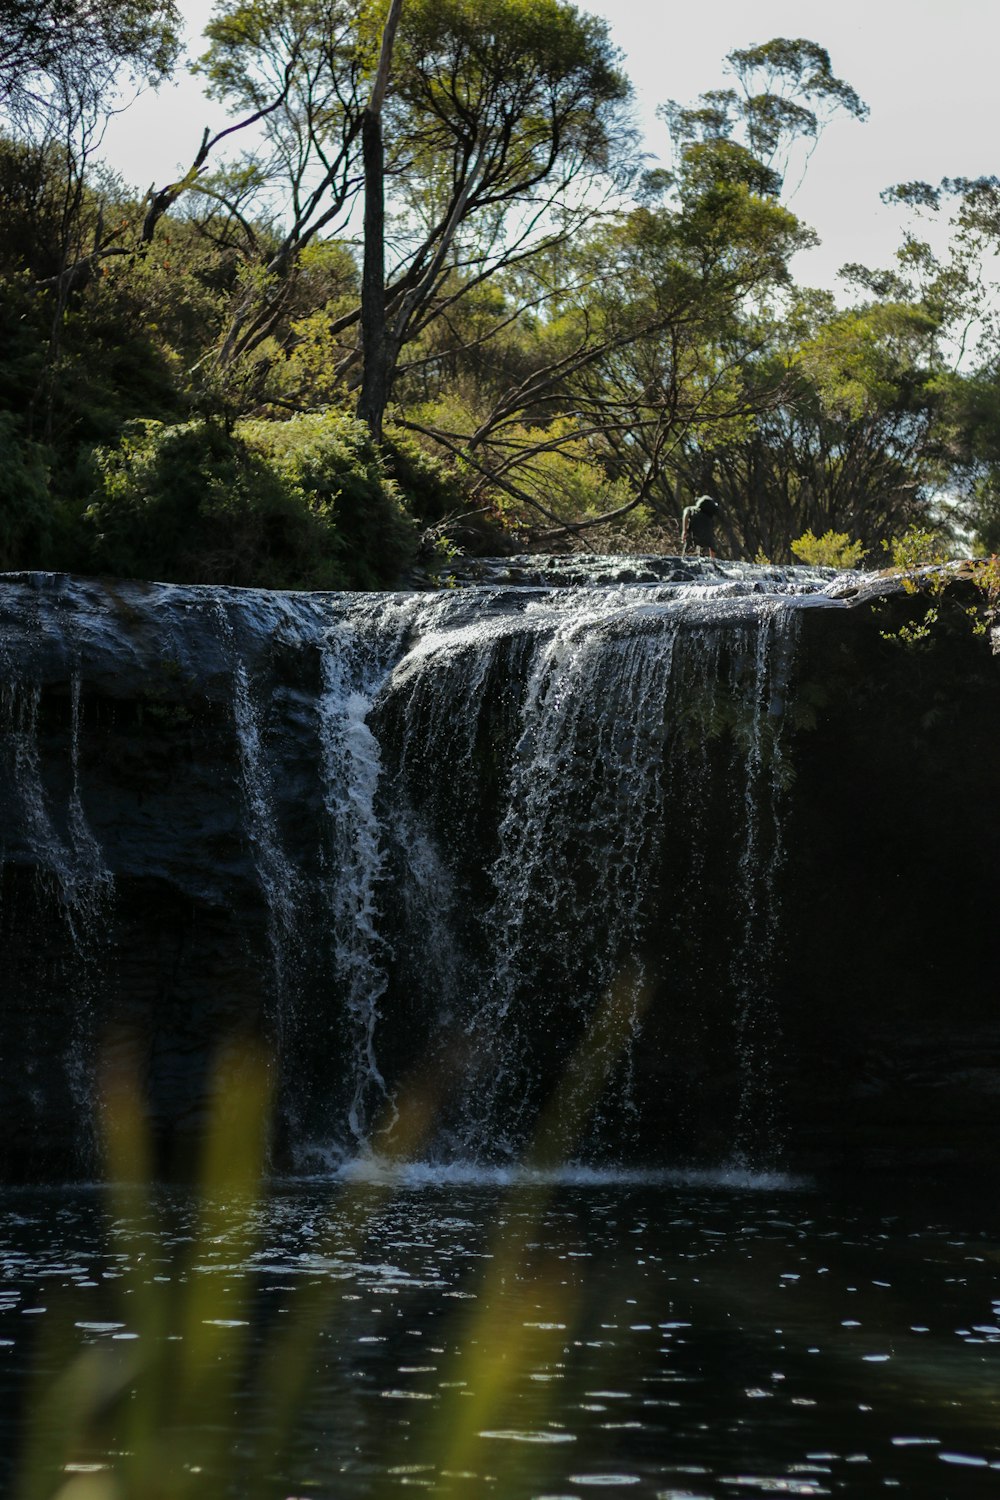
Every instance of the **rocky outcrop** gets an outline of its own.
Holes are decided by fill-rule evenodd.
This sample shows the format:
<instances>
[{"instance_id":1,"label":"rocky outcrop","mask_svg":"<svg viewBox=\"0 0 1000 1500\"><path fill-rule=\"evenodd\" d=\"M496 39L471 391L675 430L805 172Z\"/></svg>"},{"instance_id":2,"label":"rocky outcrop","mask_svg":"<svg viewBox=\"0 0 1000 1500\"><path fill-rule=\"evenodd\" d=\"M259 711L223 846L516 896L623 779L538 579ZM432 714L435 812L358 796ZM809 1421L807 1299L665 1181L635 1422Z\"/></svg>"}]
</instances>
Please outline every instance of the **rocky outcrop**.
<instances>
[{"instance_id":1,"label":"rocky outcrop","mask_svg":"<svg viewBox=\"0 0 1000 1500\"><path fill-rule=\"evenodd\" d=\"M633 733L599 700L546 748L522 717L529 694L544 695L537 615L553 606L547 589L483 585L453 597L296 595L23 575L0 580L0 923L5 981L0 1029L0 1173L10 1181L97 1171L95 1103L103 1057L127 1054L140 1072L162 1170L184 1170L201 1127L205 1075L221 1039L242 1031L264 1037L281 1078L275 1161L289 1163L307 1142L364 1137L388 1092L420 1064L460 1070L483 1041L476 1013L525 1049L508 1085L543 1099L567 1057L577 993L613 946L631 946L643 959L633 1010L643 1032L614 1088L629 1097L608 1128L642 1159L720 1161L737 1151L802 1169L991 1170L1000 1148L1000 1009L996 1004L996 917L1000 863L1000 669L987 637L973 635L957 589L929 637L907 645L897 633L924 605L891 580L849 580L796 602L794 633L754 646L787 579L744 571L723 577L718 606L698 602L691 631L635 676L640 647L662 623L648 602L600 627L610 661L643 710ZM549 672L581 672L583 632L548 623ZM442 1150L470 1141L467 1099L443 1108ZM548 863L517 835L534 820L554 838ZM541 772L565 777L566 797L537 806ZM563 881L566 909L590 914L578 934L559 902ZM672 685L659 710L648 707L667 671ZM514 957L520 934L534 955L527 966ZM628 764L617 780L606 768L612 752ZM517 888L503 906L500 878Z\"/></svg>"},{"instance_id":2,"label":"rocky outcrop","mask_svg":"<svg viewBox=\"0 0 1000 1500\"><path fill-rule=\"evenodd\" d=\"M788 831L791 851L783 912L786 960L780 998L790 1105L789 1126L800 1162L840 1160L844 1167L968 1168L991 1179L1000 1158L1000 1010L996 1007L1000 852L1000 661L989 633L975 634L969 613L984 601L962 577L938 600L906 594L893 579L872 580L835 619L810 617L797 662L799 701L815 703L815 724L799 733ZM908 643L900 628L923 620L932 601L939 611L927 637Z\"/></svg>"}]
</instances>

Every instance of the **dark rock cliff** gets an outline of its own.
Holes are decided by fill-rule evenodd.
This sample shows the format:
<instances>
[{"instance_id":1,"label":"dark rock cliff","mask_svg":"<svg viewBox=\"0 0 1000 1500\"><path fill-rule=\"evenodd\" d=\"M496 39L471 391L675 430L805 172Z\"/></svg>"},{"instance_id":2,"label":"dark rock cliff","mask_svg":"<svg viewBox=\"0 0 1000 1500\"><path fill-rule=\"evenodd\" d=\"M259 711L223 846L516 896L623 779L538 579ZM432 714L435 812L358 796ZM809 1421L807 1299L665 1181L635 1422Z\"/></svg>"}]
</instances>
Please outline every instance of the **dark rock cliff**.
<instances>
[{"instance_id":1,"label":"dark rock cliff","mask_svg":"<svg viewBox=\"0 0 1000 1500\"><path fill-rule=\"evenodd\" d=\"M368 1098L413 1070L438 1029L459 1064L471 1027L441 1028L442 994L476 990L473 978L433 968L489 963L488 943L472 915L497 900L484 871L499 837L495 805L517 741L517 694L528 691L520 621L505 620L503 642L466 679L477 697L431 699L401 675L392 695L331 682L327 637L333 621L354 652L365 629L344 619L343 599L22 575L0 579L0 928L3 998L0 1014L0 1175L13 1181L96 1171L101 1059L127 1055L142 1079L162 1171L184 1170L202 1123L205 1076L221 1039L241 1031L265 1037L281 1078L275 1161L374 1107ZM645 1159L723 1161L736 1150L796 1169L991 1170L1000 1150L1000 1006L996 917L1000 862L1000 662L955 601L926 640L908 646L892 636L924 603L878 580L798 614L795 646L782 678L771 668L768 714L782 718L781 812L748 837L746 794L730 784L735 750L763 762L762 741L714 709L676 756L672 791L655 805L685 836L664 839L636 894L636 936L645 964L642 1034L629 1067L629 1151ZM559 1067L578 976L600 968L582 932L575 969L559 912L538 916L541 898L525 910L539 950L530 978L495 1014L517 1011L533 1077ZM396 852L365 850L375 814L358 815L354 783L331 795L339 757L375 766L369 724L377 731L380 783L398 789L391 822L400 826L421 802L454 831L449 920L462 952L449 958L433 931L440 870L395 826ZM557 851L577 903L603 890L580 811L578 833ZM480 619L532 608L494 589L449 606L476 649ZM396 595L378 618L378 640L420 639L420 618ZM397 876L405 865L424 905L407 915ZM331 730L316 706L336 687L344 711ZM444 765L442 745L465 736L464 761ZM623 853L621 883L646 847L638 837ZM737 666L717 652L719 680L737 681ZM766 1005L750 1005L755 968L767 990ZM596 807L602 794L600 773L584 784ZM367 885L350 871L364 857ZM442 657L442 683L458 669Z\"/></svg>"}]
</instances>

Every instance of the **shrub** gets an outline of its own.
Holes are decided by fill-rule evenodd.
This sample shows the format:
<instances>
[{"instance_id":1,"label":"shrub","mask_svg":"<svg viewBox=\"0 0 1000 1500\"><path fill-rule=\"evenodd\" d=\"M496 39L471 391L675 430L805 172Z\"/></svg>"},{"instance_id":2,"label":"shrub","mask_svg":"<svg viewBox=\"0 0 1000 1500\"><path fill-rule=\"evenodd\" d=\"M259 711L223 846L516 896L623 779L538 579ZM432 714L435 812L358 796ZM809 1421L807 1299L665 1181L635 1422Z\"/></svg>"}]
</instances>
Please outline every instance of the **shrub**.
<instances>
[{"instance_id":1,"label":"shrub","mask_svg":"<svg viewBox=\"0 0 1000 1500\"><path fill-rule=\"evenodd\" d=\"M882 549L889 555L892 570L900 573L903 590L910 595L923 595L928 599L922 620L906 622L895 631L880 632L884 640L909 646L922 645L930 640L934 627L938 624L944 595L954 577L941 567L950 557L949 545L940 532L914 524L901 535L881 541ZM974 627L979 614L974 606L968 613L973 617Z\"/></svg>"},{"instance_id":2,"label":"shrub","mask_svg":"<svg viewBox=\"0 0 1000 1500\"><path fill-rule=\"evenodd\" d=\"M419 522L426 526L433 526L465 513L475 506L460 475L449 463L425 450L412 436L400 429L391 429L384 443L389 470L406 495L409 507Z\"/></svg>"},{"instance_id":3,"label":"shrub","mask_svg":"<svg viewBox=\"0 0 1000 1500\"><path fill-rule=\"evenodd\" d=\"M818 538L810 529L790 544L793 555L802 562L812 566L845 569L858 567L866 553L860 540L851 541L848 533L836 533L831 529Z\"/></svg>"},{"instance_id":4,"label":"shrub","mask_svg":"<svg viewBox=\"0 0 1000 1500\"><path fill-rule=\"evenodd\" d=\"M417 533L397 484L387 476L385 465L364 424L332 408L322 412L303 414L282 422L246 421L236 429L250 449L264 458L314 518L332 531L342 587L361 589L386 587L395 584L416 553Z\"/></svg>"},{"instance_id":5,"label":"shrub","mask_svg":"<svg viewBox=\"0 0 1000 1500\"><path fill-rule=\"evenodd\" d=\"M98 484L82 520L89 535L89 561L97 570L164 580L288 588L372 588L394 583L415 549L414 529L361 424L336 412L303 415L283 422L249 421L230 431L210 419L166 427L158 423L134 424L116 447L97 451Z\"/></svg>"},{"instance_id":6,"label":"shrub","mask_svg":"<svg viewBox=\"0 0 1000 1500\"><path fill-rule=\"evenodd\" d=\"M943 564L952 556L948 541L936 530L914 525L901 535L882 541L882 548L889 556L892 568L904 570Z\"/></svg>"}]
</instances>

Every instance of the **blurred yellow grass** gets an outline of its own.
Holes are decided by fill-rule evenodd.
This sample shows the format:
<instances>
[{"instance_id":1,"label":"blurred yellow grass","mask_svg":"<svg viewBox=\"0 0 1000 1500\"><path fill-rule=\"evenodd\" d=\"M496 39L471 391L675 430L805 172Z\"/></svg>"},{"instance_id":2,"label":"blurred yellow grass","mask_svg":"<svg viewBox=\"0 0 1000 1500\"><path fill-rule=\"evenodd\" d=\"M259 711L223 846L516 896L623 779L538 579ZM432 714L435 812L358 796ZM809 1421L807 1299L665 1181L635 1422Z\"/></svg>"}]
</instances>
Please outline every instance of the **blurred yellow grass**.
<instances>
[{"instance_id":1,"label":"blurred yellow grass","mask_svg":"<svg viewBox=\"0 0 1000 1500\"><path fill-rule=\"evenodd\" d=\"M236 1386L253 1373L253 1401L246 1407L268 1431L268 1446L276 1456L288 1451L308 1386L317 1341L333 1324L339 1285L330 1275L313 1278L296 1292L288 1324L270 1337L251 1371L254 1280L248 1269L261 1217L255 1211L265 1187L273 1076L261 1044L237 1037L222 1049L214 1068L198 1186L198 1226L180 1272L169 1285L154 1279L144 1258L143 1240L157 1233L151 1147L145 1109L127 1046L110 1047L102 1083L102 1122L113 1245L122 1268L118 1300L127 1335L82 1349L69 1319L49 1318L39 1355L17 1500L184 1500L232 1471L232 1409ZM548 1267L528 1262L557 1175L627 1044L645 997L635 977L624 975L601 1004L542 1113L535 1140L492 1242L489 1269L419 1440L420 1467L445 1475L472 1474L480 1463L481 1434L506 1422L514 1384L521 1378L530 1337L528 1313L542 1300L552 1322L572 1324L575 1293ZM429 1073L405 1088L376 1136L381 1146L376 1177L340 1188L332 1221L338 1255L361 1248L377 1209L395 1192L401 1166L419 1156L434 1128L441 1081ZM219 1284L205 1269L220 1244L238 1271L227 1283L224 1331L219 1328ZM258 1469L240 1488L246 1497L273 1491L273 1480Z\"/></svg>"}]
</instances>

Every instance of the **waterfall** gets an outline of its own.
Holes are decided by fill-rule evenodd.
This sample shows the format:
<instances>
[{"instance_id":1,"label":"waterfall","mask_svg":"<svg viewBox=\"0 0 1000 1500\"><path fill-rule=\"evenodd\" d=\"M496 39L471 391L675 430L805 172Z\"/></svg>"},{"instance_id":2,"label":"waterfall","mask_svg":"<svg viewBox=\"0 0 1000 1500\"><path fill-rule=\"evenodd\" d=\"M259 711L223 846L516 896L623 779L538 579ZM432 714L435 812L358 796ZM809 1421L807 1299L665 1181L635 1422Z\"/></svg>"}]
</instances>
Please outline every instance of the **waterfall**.
<instances>
[{"instance_id":1,"label":"waterfall","mask_svg":"<svg viewBox=\"0 0 1000 1500\"><path fill-rule=\"evenodd\" d=\"M0 914L6 933L5 949L10 953L12 929L33 918L38 930L30 935L38 945L32 978L44 1001L24 1018L44 1024L46 992L62 1001L68 1019L58 1036L38 1045L32 1070L53 1040L61 1047L65 1082L74 1102L78 1124L71 1155L78 1168L87 1169L94 1160L97 1124L92 1107L101 977L109 962L109 917L114 901L114 878L86 815L81 788L82 677L78 665L69 669L69 727L54 770L63 795L52 796L43 769L42 689L38 683L23 682L10 666L0 687L0 773L8 790L3 836L0 842L0 876L20 847L32 850L36 896L31 915L16 907ZM30 1092L37 1112L47 1110L56 1079L42 1076ZM43 929L53 921L62 930L64 941Z\"/></svg>"},{"instance_id":2,"label":"waterfall","mask_svg":"<svg viewBox=\"0 0 1000 1500\"><path fill-rule=\"evenodd\" d=\"M324 894L330 925L331 980L344 999L353 1070L346 1115L353 1141L364 1146L380 1109L390 1096L378 1065L375 1043L380 1001L387 984L386 968L391 956L379 927L378 888L385 860L384 833L375 804L381 773L381 749L368 721L376 698L398 654L401 641L424 606L419 596L401 603L357 604L351 614L324 631L322 642L322 686L318 702L323 799L329 838Z\"/></svg>"},{"instance_id":3,"label":"waterfall","mask_svg":"<svg viewBox=\"0 0 1000 1500\"><path fill-rule=\"evenodd\" d=\"M142 930L151 890L178 890L171 931L233 990L218 996L218 1023L263 1000L275 1051L289 1153L303 1163L378 1153L408 1090L424 1090L436 1105L420 1151L439 1160L509 1162L532 1150L539 1119L558 1105L566 1120L565 1152L582 1161L683 1150L755 1166L780 1157L779 1016L774 994L781 963L787 791L794 773L795 652L803 605L832 607L829 576L735 565L601 559L595 564L496 563L478 582L430 594L294 595L145 585L3 584L12 595L0 688L4 733L1 844L5 869L32 871L58 909L75 971L46 980L73 1014L64 1067L82 1115L93 1086L93 1039L115 991L116 890L141 892L129 908L130 934ZM164 1110L189 1039L157 1037L175 1013L152 999L139 1008L154 1070L165 1056ZM157 775L135 789L96 748L107 725L132 752L127 776ZM592 1085L596 1043L607 1052L603 1090ZM667 1085L649 1064L652 1053L674 1059Z\"/></svg>"},{"instance_id":4,"label":"waterfall","mask_svg":"<svg viewBox=\"0 0 1000 1500\"><path fill-rule=\"evenodd\" d=\"M246 832L252 848L255 867L265 900L267 916L267 938L272 970L274 1009L272 1020L280 1047L295 997L295 982L301 938L298 929L298 919L301 882L293 861L284 849L276 818L271 768L264 741L264 707L255 697L245 662L240 658L232 623L221 602L216 604L218 627L231 661L232 683L232 716L236 736Z\"/></svg>"},{"instance_id":5,"label":"waterfall","mask_svg":"<svg viewBox=\"0 0 1000 1500\"><path fill-rule=\"evenodd\" d=\"M779 926L777 882L785 855L783 828L785 760L781 732L798 616L778 601L760 622L755 649L747 651L748 690L752 707L743 753L743 839L737 858L737 882L741 910L730 972L737 997L736 1047L741 1077L739 1104L734 1141L734 1158L739 1165L768 1165L777 1157L781 1145L771 1078L776 1020L771 994Z\"/></svg>"},{"instance_id":6,"label":"waterfall","mask_svg":"<svg viewBox=\"0 0 1000 1500\"><path fill-rule=\"evenodd\" d=\"M538 639L523 696L519 733L498 830L498 852L490 872L493 900L485 918L494 957L492 968L468 1027L487 1063L467 1115L468 1147L476 1155L508 1145L495 1105L506 1096L508 1125L518 1126L518 1111L508 1104L512 1095L523 1100L527 1092L519 1073L529 1058L519 1034L525 1024L515 1011L520 992L532 989L542 948L545 963L573 976L591 1001L607 989L626 966L625 945L636 938L647 875L663 830L658 815L662 802L661 771L666 724L662 700L669 683L678 621L668 613L660 631L621 634L623 603L597 596ZM602 950L593 954L585 983L577 968L580 938L599 923L607 933ZM629 965L633 1029L642 985L642 965Z\"/></svg>"},{"instance_id":7,"label":"waterfall","mask_svg":"<svg viewBox=\"0 0 1000 1500\"><path fill-rule=\"evenodd\" d=\"M383 940L363 923L367 1017L357 1088L386 1081L377 1059L386 1041L376 1010L386 991L386 967L406 970L407 1014L425 1054L454 1059L451 1095L437 1143L442 1154L505 1159L526 1149L539 1103L537 1079L569 1065L597 1007L613 985L626 985L626 1043L615 1079L614 1134L619 1139L635 1106L632 1076L647 984L644 956L662 846L675 839L691 851L692 883L698 884L699 834L719 768L708 751L713 739L730 742L729 791L739 798L730 982L738 997L732 1044L741 1081L735 1154L751 1155L774 1131L762 1112L770 1054L768 996L776 943L775 883L781 860L782 720L797 618L792 597L759 597L748 588L686 590L661 587L499 591L471 617L468 600L441 598L416 621L395 667L373 692L371 722L385 743L364 736L365 764L383 783L378 824L370 780L353 805L364 809L366 890L391 867L395 922ZM546 995L559 1036L539 1037L539 995ZM342 747L337 758L342 775L353 759ZM357 893L357 877L348 873L344 890Z\"/></svg>"},{"instance_id":8,"label":"waterfall","mask_svg":"<svg viewBox=\"0 0 1000 1500\"><path fill-rule=\"evenodd\" d=\"M40 875L50 881L74 940L80 944L96 935L94 931L106 889L113 881L95 837L88 824L81 800L79 751L81 712L81 677L75 670L70 679L70 727L68 739L69 788L64 832L58 830L42 777L39 737L40 686L9 682L4 685L0 706L8 748L8 771L23 824L23 831L36 855Z\"/></svg>"}]
</instances>

